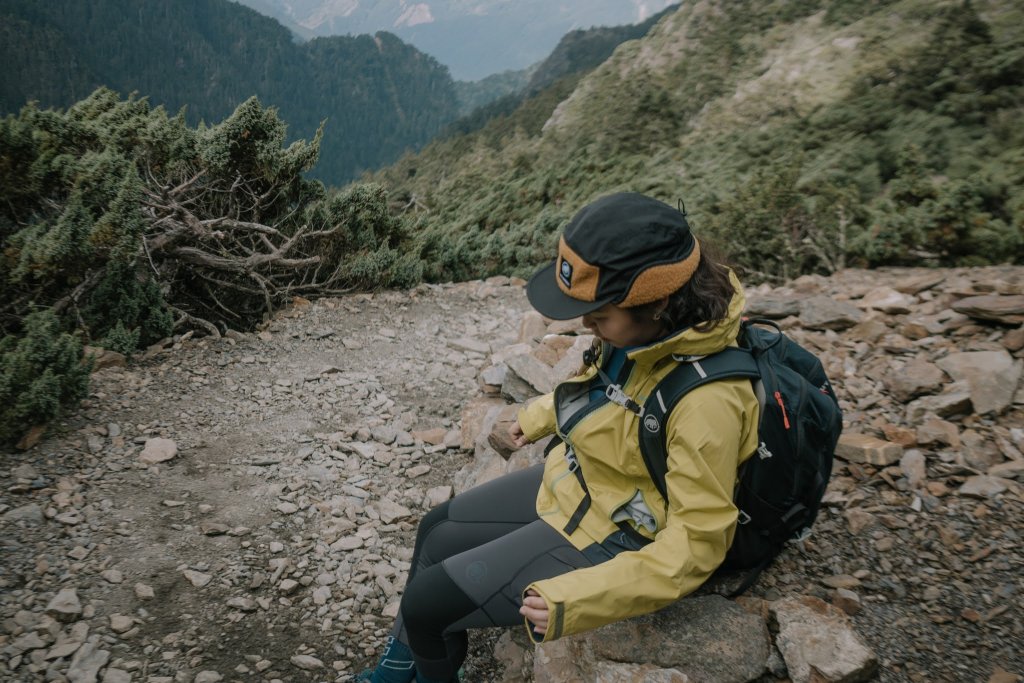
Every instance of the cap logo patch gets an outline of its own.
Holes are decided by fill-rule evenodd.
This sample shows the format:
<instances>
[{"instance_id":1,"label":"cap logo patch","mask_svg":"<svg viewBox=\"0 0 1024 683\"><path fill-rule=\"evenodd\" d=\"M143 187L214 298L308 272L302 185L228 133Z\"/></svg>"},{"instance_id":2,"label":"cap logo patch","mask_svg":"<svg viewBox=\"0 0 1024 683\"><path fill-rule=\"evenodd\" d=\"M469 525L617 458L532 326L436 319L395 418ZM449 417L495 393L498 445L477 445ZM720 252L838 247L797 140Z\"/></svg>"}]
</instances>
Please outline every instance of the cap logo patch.
<instances>
[{"instance_id":1,"label":"cap logo patch","mask_svg":"<svg viewBox=\"0 0 1024 683\"><path fill-rule=\"evenodd\" d=\"M567 288L571 288L572 284L571 284L573 272L573 267L568 261L563 258L561 261L558 274L561 281Z\"/></svg>"}]
</instances>

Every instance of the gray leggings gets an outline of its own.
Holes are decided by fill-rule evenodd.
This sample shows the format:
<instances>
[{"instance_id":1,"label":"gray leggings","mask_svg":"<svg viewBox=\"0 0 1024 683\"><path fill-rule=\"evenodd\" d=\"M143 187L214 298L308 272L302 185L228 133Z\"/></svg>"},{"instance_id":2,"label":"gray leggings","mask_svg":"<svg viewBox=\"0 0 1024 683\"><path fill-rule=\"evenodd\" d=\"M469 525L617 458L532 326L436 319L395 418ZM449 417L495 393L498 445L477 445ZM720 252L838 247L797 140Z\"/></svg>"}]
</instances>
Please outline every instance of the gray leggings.
<instances>
[{"instance_id":1,"label":"gray leggings","mask_svg":"<svg viewBox=\"0 0 1024 683\"><path fill-rule=\"evenodd\" d=\"M430 511L419 524L412 566L401 604L401 609L392 634L412 648L419 673L433 680L453 680L467 653L466 628L521 625L524 621L519 612L522 592L530 583L601 562L615 555L605 544L579 551L535 513L535 500L543 476L542 464L483 484Z\"/></svg>"}]
</instances>

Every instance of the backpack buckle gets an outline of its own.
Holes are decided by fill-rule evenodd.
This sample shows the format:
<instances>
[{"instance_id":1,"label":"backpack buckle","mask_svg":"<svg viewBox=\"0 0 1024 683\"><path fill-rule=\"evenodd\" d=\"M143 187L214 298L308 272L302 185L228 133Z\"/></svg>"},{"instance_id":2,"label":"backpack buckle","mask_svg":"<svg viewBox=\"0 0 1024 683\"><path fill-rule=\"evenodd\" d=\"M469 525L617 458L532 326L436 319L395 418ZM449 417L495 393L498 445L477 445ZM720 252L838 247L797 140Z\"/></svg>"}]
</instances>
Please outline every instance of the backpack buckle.
<instances>
[{"instance_id":1,"label":"backpack buckle","mask_svg":"<svg viewBox=\"0 0 1024 683\"><path fill-rule=\"evenodd\" d=\"M605 394L610 401L642 417L644 413L644 408L623 391L620 385L615 384L611 384L606 387Z\"/></svg>"},{"instance_id":2,"label":"backpack buckle","mask_svg":"<svg viewBox=\"0 0 1024 683\"><path fill-rule=\"evenodd\" d=\"M566 451L564 456L569 466L569 472L573 473L577 471L580 467L578 459L575 454L574 450L569 446Z\"/></svg>"},{"instance_id":3,"label":"backpack buckle","mask_svg":"<svg viewBox=\"0 0 1024 683\"><path fill-rule=\"evenodd\" d=\"M748 513L743 510L739 510L738 519L738 524L743 525L747 524L751 521L751 517Z\"/></svg>"}]
</instances>

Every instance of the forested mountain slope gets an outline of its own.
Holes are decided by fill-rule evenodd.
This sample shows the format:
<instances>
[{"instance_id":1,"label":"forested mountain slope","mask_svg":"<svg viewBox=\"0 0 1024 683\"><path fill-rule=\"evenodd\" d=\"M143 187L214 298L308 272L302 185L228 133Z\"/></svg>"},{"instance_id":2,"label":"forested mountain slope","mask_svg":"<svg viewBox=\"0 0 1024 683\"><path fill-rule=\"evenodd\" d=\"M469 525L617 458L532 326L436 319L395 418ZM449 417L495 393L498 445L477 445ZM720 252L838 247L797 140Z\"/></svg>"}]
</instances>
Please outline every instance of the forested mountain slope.
<instances>
[{"instance_id":1,"label":"forested mountain slope","mask_svg":"<svg viewBox=\"0 0 1024 683\"><path fill-rule=\"evenodd\" d=\"M417 219L421 250L432 278L455 279L512 271L525 273L550 256L556 231L579 206L602 193L627 189L651 193L671 202L684 197L700 235L713 238L751 278L779 279L809 271L830 271L848 264L962 264L1021 260L1024 201L1024 130L1018 124L1024 110L1024 10L1009 0L958 2L862 0L758 3L721 1L684 4L642 39L626 43L578 84L559 82L472 134L436 142L376 176Z\"/></svg>"},{"instance_id":2,"label":"forested mountain slope","mask_svg":"<svg viewBox=\"0 0 1024 683\"><path fill-rule=\"evenodd\" d=\"M564 34L574 30L600 26L615 26L643 21L677 0L504 0L241 0L244 4L280 20L301 35L373 34L381 30L391 32L445 64L456 78L475 80L506 70L522 69L543 59Z\"/></svg>"},{"instance_id":3,"label":"forested mountain slope","mask_svg":"<svg viewBox=\"0 0 1024 683\"><path fill-rule=\"evenodd\" d=\"M0 112L14 113L30 99L44 106L68 107L102 85L126 95L134 91L173 112L185 106L189 122L221 120L253 94L266 105L278 107L292 138L312 138L323 121L327 120L319 163L312 174L331 183L342 183L362 171L392 161L406 150L423 144L457 115L454 85L445 67L390 34L321 38L299 45L279 23L227 0L95 0L87 3L69 0L40 3L0 0L0 59L5 65L5 76L0 81Z\"/></svg>"}]
</instances>

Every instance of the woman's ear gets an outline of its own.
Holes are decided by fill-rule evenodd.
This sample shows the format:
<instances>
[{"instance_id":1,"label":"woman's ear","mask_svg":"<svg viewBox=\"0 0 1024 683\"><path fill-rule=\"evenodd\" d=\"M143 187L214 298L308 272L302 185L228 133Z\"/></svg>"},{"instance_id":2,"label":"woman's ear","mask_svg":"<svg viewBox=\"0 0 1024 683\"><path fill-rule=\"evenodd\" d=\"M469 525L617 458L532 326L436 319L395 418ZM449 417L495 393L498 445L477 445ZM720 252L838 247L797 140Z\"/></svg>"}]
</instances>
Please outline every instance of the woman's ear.
<instances>
[{"instance_id":1,"label":"woman's ear","mask_svg":"<svg viewBox=\"0 0 1024 683\"><path fill-rule=\"evenodd\" d=\"M654 306L654 312L653 319L656 321L661 321L668 306L669 300L668 296L653 302Z\"/></svg>"}]
</instances>

